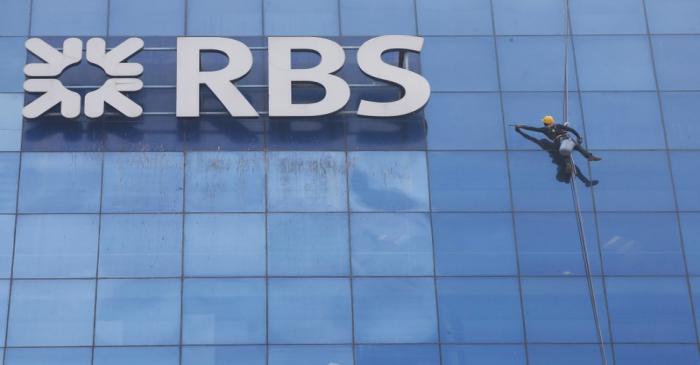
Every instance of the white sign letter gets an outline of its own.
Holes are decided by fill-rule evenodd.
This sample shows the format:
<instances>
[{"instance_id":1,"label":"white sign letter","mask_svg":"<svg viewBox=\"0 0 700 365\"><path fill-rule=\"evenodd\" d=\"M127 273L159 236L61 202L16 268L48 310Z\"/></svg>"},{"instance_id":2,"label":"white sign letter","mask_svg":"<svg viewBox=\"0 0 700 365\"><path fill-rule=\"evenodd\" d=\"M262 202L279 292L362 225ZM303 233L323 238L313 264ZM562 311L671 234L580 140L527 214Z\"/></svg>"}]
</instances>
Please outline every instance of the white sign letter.
<instances>
[{"instance_id":1,"label":"white sign letter","mask_svg":"<svg viewBox=\"0 0 700 365\"><path fill-rule=\"evenodd\" d=\"M237 117L255 117L259 115L232 82L246 75L252 67L253 61L252 54L249 48L237 40L215 37L180 37L177 41L177 95L176 116L181 117L198 117L200 113L200 85L205 84L223 104L231 115ZM229 60L228 65L221 70L201 72L200 54L203 50L220 52L225 54Z\"/></svg>"},{"instance_id":2,"label":"white sign letter","mask_svg":"<svg viewBox=\"0 0 700 365\"><path fill-rule=\"evenodd\" d=\"M350 99L350 88L346 82L333 74L341 68L345 61L345 54L342 48L336 43L326 39L311 37L272 37L268 38L269 56L269 115L273 117L280 116L300 117L309 116L319 116L331 114L343 108ZM297 104L292 104L292 90L293 82L307 82L321 85L325 90L325 96L321 101L313 103ZM293 50L309 50L317 53L322 57L318 66L306 69L292 69L291 58Z\"/></svg>"},{"instance_id":3,"label":"white sign letter","mask_svg":"<svg viewBox=\"0 0 700 365\"><path fill-rule=\"evenodd\" d=\"M381 57L383 53L392 50L408 50L417 52L421 51L424 41L421 37L397 35L393 36L382 36L371 39L363 44L358 51L358 64L362 71L369 76L396 84L403 88L405 95L397 101L383 103L361 100L358 110L358 115L374 117L395 117L409 114L422 108L428 101L431 92L429 83L422 76L411 71L384 63Z\"/></svg>"}]
</instances>

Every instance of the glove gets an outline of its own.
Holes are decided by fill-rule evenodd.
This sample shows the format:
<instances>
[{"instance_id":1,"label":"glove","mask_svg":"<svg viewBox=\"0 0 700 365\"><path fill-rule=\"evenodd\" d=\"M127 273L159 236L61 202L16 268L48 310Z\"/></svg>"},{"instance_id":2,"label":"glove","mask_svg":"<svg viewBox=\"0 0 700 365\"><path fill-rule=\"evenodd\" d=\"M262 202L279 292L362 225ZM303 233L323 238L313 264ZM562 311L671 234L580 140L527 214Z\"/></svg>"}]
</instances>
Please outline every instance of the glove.
<instances>
[{"instance_id":1,"label":"glove","mask_svg":"<svg viewBox=\"0 0 700 365\"><path fill-rule=\"evenodd\" d=\"M522 126L523 125L515 125L515 129L516 131L520 131Z\"/></svg>"}]
</instances>

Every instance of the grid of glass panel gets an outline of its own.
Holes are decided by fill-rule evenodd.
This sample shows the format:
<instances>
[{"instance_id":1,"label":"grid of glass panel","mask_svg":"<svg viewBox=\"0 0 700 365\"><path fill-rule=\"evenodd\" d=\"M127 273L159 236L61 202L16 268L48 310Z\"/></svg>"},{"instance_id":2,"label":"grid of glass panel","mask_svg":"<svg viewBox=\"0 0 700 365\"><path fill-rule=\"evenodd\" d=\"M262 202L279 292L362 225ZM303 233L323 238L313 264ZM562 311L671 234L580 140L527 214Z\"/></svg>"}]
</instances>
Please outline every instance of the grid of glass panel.
<instances>
[{"instance_id":1,"label":"grid of glass panel","mask_svg":"<svg viewBox=\"0 0 700 365\"><path fill-rule=\"evenodd\" d=\"M700 307L700 106L700 2L693 0L570 0L571 23L569 120L603 162L589 163L575 156L583 177L577 181L599 315L596 322L587 284L571 191L555 155L547 154L542 136L522 137L508 125L515 123L537 124L545 113L562 119L565 0L0 0L0 336L4 364L308 365L602 364L596 324L603 336L609 365L700 364L697 311ZM141 53L146 88L135 97L148 112L137 122L110 117L100 121L22 120L25 40L33 35L59 42L67 36L155 36L166 44L179 35L253 36L290 35L361 37L388 34L412 34L426 37L420 65L434 92L424 117L370 121L347 113L310 120L235 119L212 116L186 121L174 118L174 90L148 88L174 84L173 57ZM64 81L78 85L102 80L98 71L65 72ZM259 56L246 83L266 83L266 63ZM260 111L265 108L264 94L246 94ZM158 115L148 114L155 107L171 108ZM585 187L585 179L600 181L595 187ZM362 76L343 69L345 79ZM204 59L215 67L222 59Z\"/></svg>"}]
</instances>

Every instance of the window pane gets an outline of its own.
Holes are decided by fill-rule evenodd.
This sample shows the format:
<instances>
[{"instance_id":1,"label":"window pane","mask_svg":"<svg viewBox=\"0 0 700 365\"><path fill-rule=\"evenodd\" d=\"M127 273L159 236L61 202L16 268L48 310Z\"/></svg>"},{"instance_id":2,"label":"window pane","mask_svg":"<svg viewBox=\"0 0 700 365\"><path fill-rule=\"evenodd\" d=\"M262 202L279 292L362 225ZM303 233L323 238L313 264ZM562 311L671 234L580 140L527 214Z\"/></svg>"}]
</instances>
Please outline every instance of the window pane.
<instances>
[{"instance_id":1,"label":"window pane","mask_svg":"<svg viewBox=\"0 0 700 365\"><path fill-rule=\"evenodd\" d=\"M603 365L600 347L599 345L536 345L528 344L529 365L536 365L565 364L570 365ZM613 364L613 360L612 347L608 345L605 349L605 354L607 358L606 364Z\"/></svg>"},{"instance_id":2,"label":"window pane","mask_svg":"<svg viewBox=\"0 0 700 365\"><path fill-rule=\"evenodd\" d=\"M24 43L26 38L20 37L0 37L0 54L4 55L3 61L0 65L0 92L23 92L23 84L25 77L23 73L23 68L26 62L26 53Z\"/></svg>"},{"instance_id":3,"label":"window pane","mask_svg":"<svg viewBox=\"0 0 700 365\"><path fill-rule=\"evenodd\" d=\"M696 33L700 32L700 23L696 21L700 16L700 5L697 1L691 0L645 0L645 4L647 9L649 28L652 33Z\"/></svg>"},{"instance_id":4,"label":"window pane","mask_svg":"<svg viewBox=\"0 0 700 365\"><path fill-rule=\"evenodd\" d=\"M510 200L506 160L504 152L431 152L429 156L430 162L431 197L432 209L439 211L502 211L510 209Z\"/></svg>"},{"instance_id":5,"label":"window pane","mask_svg":"<svg viewBox=\"0 0 700 365\"><path fill-rule=\"evenodd\" d=\"M139 0L110 0L110 8L109 31L110 35L139 35L143 36L150 35L154 36L159 35L163 36L168 35L180 35L184 34L185 16L185 0L149 0L147 3Z\"/></svg>"},{"instance_id":6,"label":"window pane","mask_svg":"<svg viewBox=\"0 0 700 365\"><path fill-rule=\"evenodd\" d=\"M695 342L695 336L688 292L687 281L683 278L607 278L608 307L610 312L612 332L616 342Z\"/></svg>"},{"instance_id":7,"label":"window pane","mask_svg":"<svg viewBox=\"0 0 700 365\"><path fill-rule=\"evenodd\" d=\"M102 215L100 242L100 253L99 276L104 277L141 277L164 276L179 276L181 271L182 225L182 216L178 214L166 215Z\"/></svg>"},{"instance_id":8,"label":"window pane","mask_svg":"<svg viewBox=\"0 0 700 365\"><path fill-rule=\"evenodd\" d=\"M265 293L266 288L264 279L188 279L184 281L183 315L183 342L189 344L209 344L264 343L266 338L265 331L266 306Z\"/></svg>"},{"instance_id":9,"label":"window pane","mask_svg":"<svg viewBox=\"0 0 700 365\"><path fill-rule=\"evenodd\" d=\"M346 214L340 213L312 213L308 214L269 214L268 219L268 274L274 276L325 276L348 275L349 271L348 226L348 218Z\"/></svg>"},{"instance_id":10,"label":"window pane","mask_svg":"<svg viewBox=\"0 0 700 365\"><path fill-rule=\"evenodd\" d=\"M354 275L375 275L379 276L402 275L433 275L433 258L431 228L429 217L422 213L397 214L391 213L357 213L352 215L352 262Z\"/></svg>"},{"instance_id":11,"label":"window pane","mask_svg":"<svg viewBox=\"0 0 700 365\"><path fill-rule=\"evenodd\" d=\"M327 345L325 346L271 346L269 349L269 365L328 365L332 364L337 365L353 365L353 352L351 346L333 346Z\"/></svg>"},{"instance_id":12,"label":"window pane","mask_svg":"<svg viewBox=\"0 0 700 365\"><path fill-rule=\"evenodd\" d=\"M7 346L91 346L93 338L93 322L95 291L95 280L16 280L13 284Z\"/></svg>"},{"instance_id":13,"label":"window pane","mask_svg":"<svg viewBox=\"0 0 700 365\"><path fill-rule=\"evenodd\" d=\"M97 345L154 345L175 344L179 343L180 329L180 279L124 279L120 280L104 279L99 281L97 299L97 318L95 326L95 340Z\"/></svg>"},{"instance_id":14,"label":"window pane","mask_svg":"<svg viewBox=\"0 0 700 365\"><path fill-rule=\"evenodd\" d=\"M128 348L95 348L93 365L122 365L126 364L133 365L177 365L179 361L179 352L177 347L132 347Z\"/></svg>"},{"instance_id":15,"label":"window pane","mask_svg":"<svg viewBox=\"0 0 700 365\"><path fill-rule=\"evenodd\" d=\"M660 345L656 344L642 345L615 345L615 357L617 365L650 365L663 364L686 365L696 364L700 362L700 358L698 354L697 346L693 345Z\"/></svg>"},{"instance_id":16,"label":"window pane","mask_svg":"<svg viewBox=\"0 0 700 365\"><path fill-rule=\"evenodd\" d=\"M698 170L698 163L700 160L700 153L696 152L688 152L676 151L671 153L672 161L673 173L679 208L681 210L700 210L700 170Z\"/></svg>"},{"instance_id":17,"label":"window pane","mask_svg":"<svg viewBox=\"0 0 700 365\"><path fill-rule=\"evenodd\" d=\"M685 248L685 255L687 260L688 270L690 275L700 275L700 213L682 213L680 216L682 226L683 240Z\"/></svg>"},{"instance_id":18,"label":"window pane","mask_svg":"<svg viewBox=\"0 0 700 365\"><path fill-rule=\"evenodd\" d=\"M16 211L17 201L17 186L19 171L19 153L0 153L0 213L13 213Z\"/></svg>"},{"instance_id":19,"label":"window pane","mask_svg":"<svg viewBox=\"0 0 700 365\"><path fill-rule=\"evenodd\" d=\"M664 136L657 93L617 93L583 93L583 107L586 118L586 128L589 148L594 149L661 149L665 147ZM619 133L624 130L624 134Z\"/></svg>"},{"instance_id":20,"label":"window pane","mask_svg":"<svg viewBox=\"0 0 700 365\"><path fill-rule=\"evenodd\" d=\"M186 211L191 212L261 212L265 210L265 163L263 153L253 152L193 152L186 155Z\"/></svg>"},{"instance_id":21,"label":"window pane","mask_svg":"<svg viewBox=\"0 0 700 365\"><path fill-rule=\"evenodd\" d=\"M0 36L20 36L27 35L28 30L30 7L30 2L23 0L6 0L2 2L3 11L0 15Z\"/></svg>"},{"instance_id":22,"label":"window pane","mask_svg":"<svg viewBox=\"0 0 700 365\"><path fill-rule=\"evenodd\" d=\"M428 141L429 148L434 150L445 149L499 149L503 147L503 126L498 94L476 93L433 93L426 110ZM465 115L464 110L470 110L469 114Z\"/></svg>"},{"instance_id":23,"label":"window pane","mask_svg":"<svg viewBox=\"0 0 700 365\"><path fill-rule=\"evenodd\" d=\"M92 350L89 348L13 348L7 350L5 357L5 364L12 365L33 365L40 364L63 365L91 365Z\"/></svg>"},{"instance_id":24,"label":"window pane","mask_svg":"<svg viewBox=\"0 0 700 365\"><path fill-rule=\"evenodd\" d=\"M15 238L15 215L0 215L0 278L9 278L11 270L13 257L13 249Z\"/></svg>"},{"instance_id":25,"label":"window pane","mask_svg":"<svg viewBox=\"0 0 700 365\"><path fill-rule=\"evenodd\" d=\"M197 214L186 216L185 225L185 261L184 266L185 274L189 276L253 276L265 274L265 219L263 215L255 214Z\"/></svg>"},{"instance_id":26,"label":"window pane","mask_svg":"<svg viewBox=\"0 0 700 365\"><path fill-rule=\"evenodd\" d=\"M413 365L440 365L440 359L439 349L437 345L360 345L356 347L356 365L383 365L390 364Z\"/></svg>"},{"instance_id":27,"label":"window pane","mask_svg":"<svg viewBox=\"0 0 700 365\"><path fill-rule=\"evenodd\" d=\"M228 347L220 346L211 346L207 347L182 347L182 365L230 365L238 363L248 365L265 365L266 352L264 346L232 346Z\"/></svg>"},{"instance_id":28,"label":"window pane","mask_svg":"<svg viewBox=\"0 0 700 365\"><path fill-rule=\"evenodd\" d=\"M22 159L22 171L19 208L21 212L32 213L99 213L100 201L100 192L102 161L102 155L95 153L25 153ZM46 184L48 180L52 184Z\"/></svg>"},{"instance_id":29,"label":"window pane","mask_svg":"<svg viewBox=\"0 0 700 365\"><path fill-rule=\"evenodd\" d=\"M192 35L212 36L217 35L223 36L226 35L249 36L262 35L262 1L236 0L189 0L187 3L187 34Z\"/></svg>"},{"instance_id":30,"label":"window pane","mask_svg":"<svg viewBox=\"0 0 700 365\"><path fill-rule=\"evenodd\" d=\"M522 365L526 364L524 346L508 345L442 345L442 357L444 365L482 364L515 365Z\"/></svg>"},{"instance_id":31,"label":"window pane","mask_svg":"<svg viewBox=\"0 0 700 365\"><path fill-rule=\"evenodd\" d=\"M268 188L269 210L274 211L346 211L346 194L345 157L342 152L273 152L268 154L269 162Z\"/></svg>"},{"instance_id":32,"label":"window pane","mask_svg":"<svg viewBox=\"0 0 700 365\"><path fill-rule=\"evenodd\" d=\"M98 239L99 215L20 215L17 220L17 226L14 265L14 276L20 278L45 278L94 277L96 272Z\"/></svg>"},{"instance_id":33,"label":"window pane","mask_svg":"<svg viewBox=\"0 0 700 365\"><path fill-rule=\"evenodd\" d=\"M588 37L583 36L574 38L581 89L588 91L621 90L656 90L648 39L642 36L636 37L606 36Z\"/></svg>"},{"instance_id":34,"label":"window pane","mask_svg":"<svg viewBox=\"0 0 700 365\"><path fill-rule=\"evenodd\" d=\"M647 32L646 27L645 14L642 0L619 0L615 1L599 0L572 0L570 3L570 10L572 26L574 33L581 34L644 34Z\"/></svg>"},{"instance_id":35,"label":"window pane","mask_svg":"<svg viewBox=\"0 0 700 365\"><path fill-rule=\"evenodd\" d=\"M563 91L564 85L564 51L565 42L563 37L538 37L499 37L497 41L502 87L503 91ZM569 90L577 90L575 62L572 47L568 47L570 66L568 72Z\"/></svg>"},{"instance_id":36,"label":"window pane","mask_svg":"<svg viewBox=\"0 0 700 365\"><path fill-rule=\"evenodd\" d=\"M530 1L526 2L518 0L494 0L493 4L496 29L497 34L562 34L565 29L565 23L563 19L564 9L564 2L559 0L550 0Z\"/></svg>"},{"instance_id":37,"label":"window pane","mask_svg":"<svg viewBox=\"0 0 700 365\"><path fill-rule=\"evenodd\" d=\"M5 311L6 315L7 313L8 306L9 300L9 280L0 280L0 311ZM3 317L5 318L0 318L0 331L3 331L0 334L0 339L4 344L5 338L5 334L7 330L7 316Z\"/></svg>"},{"instance_id":38,"label":"window pane","mask_svg":"<svg viewBox=\"0 0 700 365\"><path fill-rule=\"evenodd\" d=\"M24 96L21 94L0 94L0 151L20 151L22 127L22 109L24 102ZM2 24L1 19L0 24Z\"/></svg>"},{"instance_id":39,"label":"window pane","mask_svg":"<svg viewBox=\"0 0 700 365\"><path fill-rule=\"evenodd\" d=\"M352 211L428 211L428 188L425 158L424 152L354 152L349 155L350 204Z\"/></svg>"},{"instance_id":40,"label":"window pane","mask_svg":"<svg viewBox=\"0 0 700 365\"><path fill-rule=\"evenodd\" d=\"M700 123L697 123L696 116L700 114L700 104L696 102L700 97L700 93L694 92L679 92L677 93L661 93L662 100L664 111L664 118L669 148L700 148L700 141L697 137L700 133Z\"/></svg>"},{"instance_id":41,"label":"window pane","mask_svg":"<svg viewBox=\"0 0 700 365\"><path fill-rule=\"evenodd\" d=\"M659 84L659 88L663 90L696 90L700 89L700 76L697 71L700 60L700 37L696 36L657 36L653 38L653 46L658 77Z\"/></svg>"},{"instance_id":42,"label":"window pane","mask_svg":"<svg viewBox=\"0 0 700 365\"><path fill-rule=\"evenodd\" d=\"M454 0L419 0L416 2L419 32L423 35L492 35L491 9L489 0L474 0L470 1Z\"/></svg>"},{"instance_id":43,"label":"window pane","mask_svg":"<svg viewBox=\"0 0 700 365\"><path fill-rule=\"evenodd\" d=\"M438 289L440 312L440 321L441 339L445 342L509 343L523 341L523 334L519 286L516 279L502 278L443 278L438 280Z\"/></svg>"},{"instance_id":44,"label":"window pane","mask_svg":"<svg viewBox=\"0 0 700 365\"><path fill-rule=\"evenodd\" d=\"M407 34L411 35L416 33L415 25L414 2L410 0L385 0L380 2L371 0L340 0L342 32L343 35L374 35L397 34Z\"/></svg>"},{"instance_id":45,"label":"window pane","mask_svg":"<svg viewBox=\"0 0 700 365\"><path fill-rule=\"evenodd\" d=\"M409 278L374 279L360 278L353 281L355 332L355 341L362 343L372 342L389 343L414 342L435 342L437 338L437 325L435 303L435 290L432 278Z\"/></svg>"},{"instance_id":46,"label":"window pane","mask_svg":"<svg viewBox=\"0 0 700 365\"><path fill-rule=\"evenodd\" d=\"M347 343L352 341L352 323L350 289L350 283L348 279L269 279L269 343L284 344L293 343L300 344L307 343L311 344L326 343Z\"/></svg>"},{"instance_id":47,"label":"window pane","mask_svg":"<svg viewBox=\"0 0 700 365\"><path fill-rule=\"evenodd\" d=\"M291 2L286 0L264 0L265 22L265 34L270 35L322 36L335 35L339 35L338 14L338 1L314 0L299 0Z\"/></svg>"},{"instance_id":48,"label":"window pane","mask_svg":"<svg viewBox=\"0 0 700 365\"><path fill-rule=\"evenodd\" d=\"M601 243L606 274L611 275L684 275L685 271L676 217L675 213L598 213Z\"/></svg>"},{"instance_id":49,"label":"window pane","mask_svg":"<svg viewBox=\"0 0 700 365\"><path fill-rule=\"evenodd\" d=\"M70 36L91 35L102 36L106 35L107 29L107 0L32 0L32 8L31 31L32 35Z\"/></svg>"},{"instance_id":50,"label":"window pane","mask_svg":"<svg viewBox=\"0 0 700 365\"><path fill-rule=\"evenodd\" d=\"M498 87L496 67L496 60L493 39L484 37L431 37L426 40L421 56L423 74L429 82L433 91L497 91Z\"/></svg>"},{"instance_id":51,"label":"window pane","mask_svg":"<svg viewBox=\"0 0 700 365\"><path fill-rule=\"evenodd\" d=\"M136 152L132 153L107 153L104 157L104 174L103 201L102 210L106 212L181 212L183 203L183 155L179 153L157 153L153 152L141 153Z\"/></svg>"},{"instance_id":52,"label":"window pane","mask_svg":"<svg viewBox=\"0 0 700 365\"><path fill-rule=\"evenodd\" d=\"M516 275L515 244L513 240L512 214L446 213L433 213L433 222L435 246L436 273L441 276L458 275Z\"/></svg>"}]
</instances>

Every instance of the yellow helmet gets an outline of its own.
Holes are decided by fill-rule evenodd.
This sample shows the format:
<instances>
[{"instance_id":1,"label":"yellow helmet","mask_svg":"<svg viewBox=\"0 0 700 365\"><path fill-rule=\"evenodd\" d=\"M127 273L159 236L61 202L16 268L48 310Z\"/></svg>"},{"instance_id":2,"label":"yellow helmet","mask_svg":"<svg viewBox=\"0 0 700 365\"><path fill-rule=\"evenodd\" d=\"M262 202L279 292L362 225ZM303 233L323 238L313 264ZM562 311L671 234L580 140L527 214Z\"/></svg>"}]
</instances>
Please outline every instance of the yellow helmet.
<instances>
[{"instance_id":1,"label":"yellow helmet","mask_svg":"<svg viewBox=\"0 0 700 365\"><path fill-rule=\"evenodd\" d=\"M549 115L546 116L542 118L542 122L547 126L549 126L555 123L555 120L553 116Z\"/></svg>"}]
</instances>

